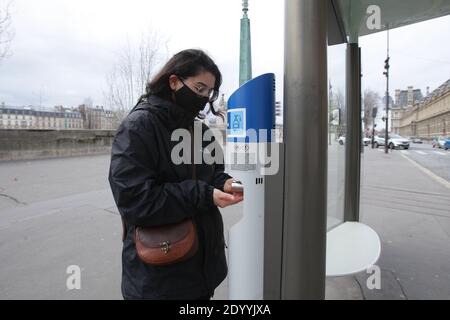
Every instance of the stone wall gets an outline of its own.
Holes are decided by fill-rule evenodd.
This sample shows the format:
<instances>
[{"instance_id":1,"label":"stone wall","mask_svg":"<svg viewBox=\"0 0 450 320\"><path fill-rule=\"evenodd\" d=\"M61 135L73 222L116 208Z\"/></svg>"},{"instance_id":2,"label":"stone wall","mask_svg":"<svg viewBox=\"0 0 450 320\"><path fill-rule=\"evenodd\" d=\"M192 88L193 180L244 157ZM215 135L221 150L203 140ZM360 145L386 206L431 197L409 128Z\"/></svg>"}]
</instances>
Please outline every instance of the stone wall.
<instances>
[{"instance_id":1,"label":"stone wall","mask_svg":"<svg viewBox=\"0 0 450 320\"><path fill-rule=\"evenodd\" d=\"M18 130L0 130L0 161L28 160L61 157L80 156L84 155L105 154L110 153L113 140L116 131L105 130Z\"/></svg>"}]
</instances>

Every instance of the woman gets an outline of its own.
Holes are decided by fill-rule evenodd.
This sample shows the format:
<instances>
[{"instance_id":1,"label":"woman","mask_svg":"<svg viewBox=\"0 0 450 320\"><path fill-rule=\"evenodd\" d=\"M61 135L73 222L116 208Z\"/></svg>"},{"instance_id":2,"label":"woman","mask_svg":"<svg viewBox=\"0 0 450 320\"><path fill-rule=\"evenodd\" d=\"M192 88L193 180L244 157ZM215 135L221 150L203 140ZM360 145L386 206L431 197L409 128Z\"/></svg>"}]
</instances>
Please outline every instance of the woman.
<instances>
[{"instance_id":1,"label":"woman","mask_svg":"<svg viewBox=\"0 0 450 320\"><path fill-rule=\"evenodd\" d=\"M125 299L209 299L213 296L215 288L223 281L227 273L223 232L223 222L218 207L222 208L241 202L244 196L240 193L233 193L231 189L232 178L224 172L224 164L217 163L209 165L203 163L195 165L197 179L193 180L192 173L193 167L189 164L175 165L171 158L174 142L170 141L172 132L177 129L188 129L193 127L194 120L208 103L213 114L217 115L212 104L217 98L222 79L221 73L215 63L201 50L185 50L172 57L162 69L147 86L145 95L140 98L138 103L119 127L113 143L109 179L114 198L127 229L124 239L122 257L122 294ZM199 249L194 256L184 261L165 266L154 266L144 263L137 255L133 238L134 226L148 227L164 225L182 221L188 217L192 217L196 223L199 242ZM209 129L203 124L203 130Z\"/></svg>"}]
</instances>

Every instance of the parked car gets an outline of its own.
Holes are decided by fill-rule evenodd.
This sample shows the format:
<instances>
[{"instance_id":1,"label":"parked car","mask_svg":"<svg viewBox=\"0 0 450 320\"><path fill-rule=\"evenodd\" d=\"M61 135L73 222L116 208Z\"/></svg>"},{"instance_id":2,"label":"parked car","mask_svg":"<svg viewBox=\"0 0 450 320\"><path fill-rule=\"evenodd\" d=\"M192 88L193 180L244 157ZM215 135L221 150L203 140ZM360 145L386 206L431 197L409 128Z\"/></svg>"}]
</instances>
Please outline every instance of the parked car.
<instances>
[{"instance_id":1,"label":"parked car","mask_svg":"<svg viewBox=\"0 0 450 320\"><path fill-rule=\"evenodd\" d=\"M411 143L418 144L423 144L423 142L420 138L416 137L412 137L409 139Z\"/></svg>"},{"instance_id":2,"label":"parked car","mask_svg":"<svg viewBox=\"0 0 450 320\"><path fill-rule=\"evenodd\" d=\"M410 145L409 140L399 135L395 134L390 134L392 135L389 135L388 145L390 149L402 148L406 150L409 149Z\"/></svg>"},{"instance_id":3,"label":"parked car","mask_svg":"<svg viewBox=\"0 0 450 320\"><path fill-rule=\"evenodd\" d=\"M444 148L445 143L447 139L446 138L441 136L441 137L434 138L432 143L433 147L433 148L437 148L441 149Z\"/></svg>"},{"instance_id":4,"label":"parked car","mask_svg":"<svg viewBox=\"0 0 450 320\"><path fill-rule=\"evenodd\" d=\"M396 134L390 134L388 137L388 145L390 149L402 148L406 150L410 148L410 144L409 140ZM384 135L382 136L375 136L374 141L374 147L377 148L380 146L385 146L385 137Z\"/></svg>"},{"instance_id":5,"label":"parked car","mask_svg":"<svg viewBox=\"0 0 450 320\"><path fill-rule=\"evenodd\" d=\"M449 150L450 148L450 137L446 137L448 138L446 139L443 147L445 150Z\"/></svg>"},{"instance_id":6,"label":"parked car","mask_svg":"<svg viewBox=\"0 0 450 320\"><path fill-rule=\"evenodd\" d=\"M345 144L346 138L345 136L341 136L340 138L339 136L338 142L341 146ZM363 138L363 145L365 146L369 146L371 142L371 139L367 138Z\"/></svg>"},{"instance_id":7,"label":"parked car","mask_svg":"<svg viewBox=\"0 0 450 320\"><path fill-rule=\"evenodd\" d=\"M385 137L383 136L375 136L374 139L374 148L378 148L380 146L384 146L385 144Z\"/></svg>"}]
</instances>

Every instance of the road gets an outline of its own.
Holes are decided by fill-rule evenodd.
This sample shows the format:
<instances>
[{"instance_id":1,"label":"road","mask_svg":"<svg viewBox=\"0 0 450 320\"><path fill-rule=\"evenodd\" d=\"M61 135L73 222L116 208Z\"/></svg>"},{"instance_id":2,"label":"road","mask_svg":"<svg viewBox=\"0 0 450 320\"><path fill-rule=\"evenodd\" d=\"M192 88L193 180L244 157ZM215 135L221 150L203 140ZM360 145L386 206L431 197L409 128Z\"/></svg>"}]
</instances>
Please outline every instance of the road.
<instances>
[{"instance_id":1,"label":"road","mask_svg":"<svg viewBox=\"0 0 450 320\"><path fill-rule=\"evenodd\" d=\"M450 182L450 150L438 149L434 148L429 144L412 144L410 150L394 150L400 152L404 155L431 171L438 176Z\"/></svg>"},{"instance_id":2,"label":"road","mask_svg":"<svg viewBox=\"0 0 450 320\"><path fill-rule=\"evenodd\" d=\"M0 255L2 263L0 265L0 299L121 299L120 288L121 223L108 186L107 176L109 165L109 155L98 156L0 163ZM68 290L65 283L68 278L67 268L72 265L81 267L81 290Z\"/></svg>"},{"instance_id":3,"label":"road","mask_svg":"<svg viewBox=\"0 0 450 320\"><path fill-rule=\"evenodd\" d=\"M402 155L415 162L424 168L430 171L434 174L450 183L450 150L439 149L437 148L433 148L431 144L411 144L408 150L399 149L393 150L389 150L389 152L398 153ZM384 147L379 147L377 150L380 152L384 152ZM365 150L370 150L370 147L366 147Z\"/></svg>"},{"instance_id":4,"label":"road","mask_svg":"<svg viewBox=\"0 0 450 320\"><path fill-rule=\"evenodd\" d=\"M110 155L91 156L31 161L0 162L0 259L0 299L121 299L120 285L121 281L121 221L107 181ZM66 283L69 276L66 269L73 264L81 268L81 289L67 290ZM233 208L222 209L225 227L228 228L239 219L243 207L239 204ZM216 291L216 299L227 299L227 280Z\"/></svg>"}]
</instances>

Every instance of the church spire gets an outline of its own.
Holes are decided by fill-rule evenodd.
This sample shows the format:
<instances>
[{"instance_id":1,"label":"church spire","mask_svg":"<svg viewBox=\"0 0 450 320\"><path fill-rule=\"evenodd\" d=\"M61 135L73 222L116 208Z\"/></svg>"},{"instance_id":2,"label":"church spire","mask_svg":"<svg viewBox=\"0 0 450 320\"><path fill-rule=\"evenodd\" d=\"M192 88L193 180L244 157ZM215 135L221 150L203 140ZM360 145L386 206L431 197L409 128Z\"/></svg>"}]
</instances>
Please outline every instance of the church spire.
<instances>
[{"instance_id":1,"label":"church spire","mask_svg":"<svg viewBox=\"0 0 450 320\"><path fill-rule=\"evenodd\" d=\"M240 48L240 65L239 84L241 85L246 82L252 78L252 72L251 49L250 22L248 15L248 0L243 0L242 3L243 18L241 20Z\"/></svg>"}]
</instances>

